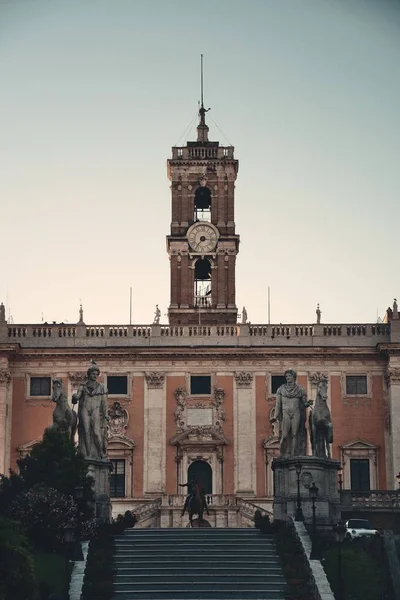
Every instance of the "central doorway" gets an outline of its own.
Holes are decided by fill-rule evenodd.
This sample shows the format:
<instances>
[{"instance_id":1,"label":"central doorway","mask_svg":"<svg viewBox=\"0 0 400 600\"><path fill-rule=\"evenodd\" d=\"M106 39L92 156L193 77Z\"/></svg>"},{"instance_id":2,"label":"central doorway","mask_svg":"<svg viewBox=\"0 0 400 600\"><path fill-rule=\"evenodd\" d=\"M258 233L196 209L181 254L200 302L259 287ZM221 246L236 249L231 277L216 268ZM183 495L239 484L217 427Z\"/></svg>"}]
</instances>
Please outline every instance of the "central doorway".
<instances>
[{"instance_id":1,"label":"central doorway","mask_svg":"<svg viewBox=\"0 0 400 600\"><path fill-rule=\"evenodd\" d=\"M202 460L196 460L189 465L188 472L188 482L195 479L204 490L204 494L212 494L212 468L206 461Z\"/></svg>"}]
</instances>

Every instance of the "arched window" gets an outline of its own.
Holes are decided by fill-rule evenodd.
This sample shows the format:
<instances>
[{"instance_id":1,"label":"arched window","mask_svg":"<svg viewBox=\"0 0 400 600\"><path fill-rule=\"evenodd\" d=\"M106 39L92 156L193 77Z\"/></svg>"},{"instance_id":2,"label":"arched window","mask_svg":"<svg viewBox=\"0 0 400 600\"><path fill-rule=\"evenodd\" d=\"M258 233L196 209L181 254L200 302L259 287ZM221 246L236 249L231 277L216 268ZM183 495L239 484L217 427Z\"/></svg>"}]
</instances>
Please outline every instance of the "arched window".
<instances>
[{"instance_id":1,"label":"arched window","mask_svg":"<svg viewBox=\"0 0 400 600\"><path fill-rule=\"evenodd\" d=\"M197 189L195 193L194 204L194 221L206 221L211 222L211 192L209 188L204 186L200 185Z\"/></svg>"},{"instance_id":2,"label":"arched window","mask_svg":"<svg viewBox=\"0 0 400 600\"><path fill-rule=\"evenodd\" d=\"M195 266L194 289L195 305L198 306L203 307L211 306L211 262L205 258L203 259L197 259Z\"/></svg>"},{"instance_id":3,"label":"arched window","mask_svg":"<svg viewBox=\"0 0 400 600\"><path fill-rule=\"evenodd\" d=\"M196 460L189 465L188 472L188 482L195 480L203 489L205 494L212 494L212 468L206 461L202 460Z\"/></svg>"}]
</instances>

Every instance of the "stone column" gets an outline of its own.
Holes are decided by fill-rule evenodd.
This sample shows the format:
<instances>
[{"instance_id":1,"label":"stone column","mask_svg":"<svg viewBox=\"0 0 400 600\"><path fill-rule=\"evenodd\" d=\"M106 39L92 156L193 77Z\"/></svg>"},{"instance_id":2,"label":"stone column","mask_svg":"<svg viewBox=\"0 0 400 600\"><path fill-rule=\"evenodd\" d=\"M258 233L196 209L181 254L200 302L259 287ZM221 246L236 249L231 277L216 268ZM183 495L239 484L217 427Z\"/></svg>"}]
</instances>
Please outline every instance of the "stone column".
<instances>
[{"instance_id":1,"label":"stone column","mask_svg":"<svg viewBox=\"0 0 400 600\"><path fill-rule=\"evenodd\" d=\"M9 440L7 439L8 421L7 408L7 395L11 380L11 374L8 368L0 368L0 474L6 474L8 467L6 463L7 447Z\"/></svg>"},{"instance_id":2,"label":"stone column","mask_svg":"<svg viewBox=\"0 0 400 600\"><path fill-rule=\"evenodd\" d=\"M234 401L234 447L235 457L234 461L235 467L235 489L237 494L248 496L254 496L256 487L255 476L255 455L256 451L255 442L256 437L255 426L255 392L253 386L253 376L251 373L239 372L235 374L236 385Z\"/></svg>"},{"instance_id":3,"label":"stone column","mask_svg":"<svg viewBox=\"0 0 400 600\"><path fill-rule=\"evenodd\" d=\"M392 467L392 480L388 481L388 485L393 489L397 488L396 477L400 470L400 364L395 366L390 362L386 371L385 378L388 386L389 394L389 411L390 419L391 441Z\"/></svg>"},{"instance_id":4,"label":"stone column","mask_svg":"<svg viewBox=\"0 0 400 600\"><path fill-rule=\"evenodd\" d=\"M158 496L165 493L166 446L166 401L164 389L165 374L158 372L150 372L145 374L147 385L145 389L144 404L144 418L145 422L144 441L145 450L144 455L144 490L145 494Z\"/></svg>"}]
</instances>

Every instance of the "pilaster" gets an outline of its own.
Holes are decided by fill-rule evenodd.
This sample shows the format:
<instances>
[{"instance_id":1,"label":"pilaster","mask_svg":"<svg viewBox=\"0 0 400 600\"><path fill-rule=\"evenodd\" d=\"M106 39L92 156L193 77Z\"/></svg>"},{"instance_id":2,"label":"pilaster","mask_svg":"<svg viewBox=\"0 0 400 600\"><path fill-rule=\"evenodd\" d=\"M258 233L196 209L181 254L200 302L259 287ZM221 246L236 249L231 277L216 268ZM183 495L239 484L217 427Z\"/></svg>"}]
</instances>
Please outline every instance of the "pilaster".
<instances>
[{"instance_id":1,"label":"pilaster","mask_svg":"<svg viewBox=\"0 0 400 600\"><path fill-rule=\"evenodd\" d=\"M145 447L144 460L144 491L145 495L153 495L157 496L165 493L166 446L166 419L165 374L160 372L149 372L145 374L146 382L144 400L144 443Z\"/></svg>"},{"instance_id":2,"label":"pilaster","mask_svg":"<svg viewBox=\"0 0 400 600\"><path fill-rule=\"evenodd\" d=\"M8 466L6 463L8 436L7 437L9 415L7 414L8 412L7 396L11 381L11 374L7 365L0 367L0 474L5 474Z\"/></svg>"},{"instance_id":3,"label":"pilaster","mask_svg":"<svg viewBox=\"0 0 400 600\"><path fill-rule=\"evenodd\" d=\"M400 362L395 365L390 361L385 374L386 383L388 387L390 424L391 434L392 475L392 480L387 482L394 490L397 486L396 481L396 477L400 470Z\"/></svg>"},{"instance_id":4,"label":"pilaster","mask_svg":"<svg viewBox=\"0 0 400 600\"><path fill-rule=\"evenodd\" d=\"M240 372L235 374L236 386L234 402L234 424L235 446L234 444L235 457L234 461L235 467L235 485L236 493L246 496L254 496L256 488L255 474L256 470L256 452L255 441L256 437L255 426L255 392L253 384L253 377L252 373Z\"/></svg>"}]
</instances>

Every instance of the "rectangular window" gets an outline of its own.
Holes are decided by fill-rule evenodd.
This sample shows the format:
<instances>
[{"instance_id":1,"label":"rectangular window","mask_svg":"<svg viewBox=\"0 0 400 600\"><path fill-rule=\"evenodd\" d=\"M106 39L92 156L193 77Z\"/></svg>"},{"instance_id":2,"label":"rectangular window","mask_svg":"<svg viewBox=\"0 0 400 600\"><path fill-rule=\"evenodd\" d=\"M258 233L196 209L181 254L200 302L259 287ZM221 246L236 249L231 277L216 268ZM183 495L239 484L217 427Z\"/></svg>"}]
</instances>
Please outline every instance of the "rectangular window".
<instances>
[{"instance_id":1,"label":"rectangular window","mask_svg":"<svg viewBox=\"0 0 400 600\"><path fill-rule=\"evenodd\" d=\"M111 459L112 470L110 474L110 496L114 498L118 498L125 497L125 460L121 459Z\"/></svg>"},{"instance_id":2,"label":"rectangular window","mask_svg":"<svg viewBox=\"0 0 400 600\"><path fill-rule=\"evenodd\" d=\"M281 385L286 384L286 377L283 375L275 375L271 376L271 393L275 395L277 391Z\"/></svg>"},{"instance_id":3,"label":"rectangular window","mask_svg":"<svg viewBox=\"0 0 400 600\"><path fill-rule=\"evenodd\" d=\"M30 377L30 396L51 396L51 377Z\"/></svg>"},{"instance_id":4,"label":"rectangular window","mask_svg":"<svg viewBox=\"0 0 400 600\"><path fill-rule=\"evenodd\" d=\"M191 376L190 381L190 387L192 395L211 395L211 376Z\"/></svg>"},{"instance_id":5,"label":"rectangular window","mask_svg":"<svg viewBox=\"0 0 400 600\"><path fill-rule=\"evenodd\" d=\"M368 459L350 459L350 466L351 488L352 491L365 491L370 490L370 468Z\"/></svg>"},{"instance_id":6,"label":"rectangular window","mask_svg":"<svg viewBox=\"0 0 400 600\"><path fill-rule=\"evenodd\" d=\"M358 375L356 376L346 376L346 395L367 395L367 375Z\"/></svg>"},{"instance_id":7,"label":"rectangular window","mask_svg":"<svg viewBox=\"0 0 400 600\"><path fill-rule=\"evenodd\" d=\"M128 389L128 379L126 375L121 376L107 376L107 387L109 395L127 395Z\"/></svg>"}]
</instances>

